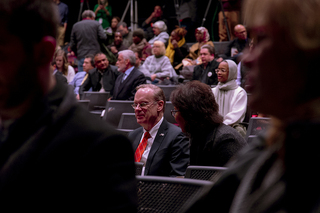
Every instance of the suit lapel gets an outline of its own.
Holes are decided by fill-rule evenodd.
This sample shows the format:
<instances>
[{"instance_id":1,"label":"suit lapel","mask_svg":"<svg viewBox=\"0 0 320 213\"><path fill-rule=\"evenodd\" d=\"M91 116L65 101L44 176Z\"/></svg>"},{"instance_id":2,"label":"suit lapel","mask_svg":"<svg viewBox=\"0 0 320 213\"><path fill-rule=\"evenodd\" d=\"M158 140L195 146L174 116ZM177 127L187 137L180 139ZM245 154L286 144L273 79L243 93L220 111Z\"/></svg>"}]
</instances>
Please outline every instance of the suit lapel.
<instances>
[{"instance_id":1,"label":"suit lapel","mask_svg":"<svg viewBox=\"0 0 320 213\"><path fill-rule=\"evenodd\" d=\"M135 152L139 144L142 137L143 132L143 128L141 127L137 134L136 135L135 137L134 135L133 146L134 152Z\"/></svg>"},{"instance_id":2,"label":"suit lapel","mask_svg":"<svg viewBox=\"0 0 320 213\"><path fill-rule=\"evenodd\" d=\"M96 67L96 72L93 73L92 81L92 85L96 85L95 87L96 91L99 91L100 90L102 85L101 85L99 80L100 74L98 69Z\"/></svg>"},{"instance_id":3,"label":"suit lapel","mask_svg":"<svg viewBox=\"0 0 320 213\"><path fill-rule=\"evenodd\" d=\"M154 140L149 154L148 157L146 164L146 173L144 174L148 174L149 168L149 167L152 163L155 153L157 152L165 137L166 136L168 127L166 119L165 121L164 119L160 127Z\"/></svg>"}]
</instances>

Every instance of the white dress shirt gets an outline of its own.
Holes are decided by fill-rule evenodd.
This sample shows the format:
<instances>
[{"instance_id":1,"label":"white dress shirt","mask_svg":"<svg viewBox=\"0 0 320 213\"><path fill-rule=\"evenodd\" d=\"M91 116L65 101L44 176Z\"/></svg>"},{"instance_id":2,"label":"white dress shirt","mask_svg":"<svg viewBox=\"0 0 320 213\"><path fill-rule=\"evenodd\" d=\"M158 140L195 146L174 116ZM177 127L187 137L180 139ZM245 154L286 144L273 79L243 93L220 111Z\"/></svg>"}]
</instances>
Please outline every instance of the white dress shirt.
<instances>
[{"instance_id":1,"label":"white dress shirt","mask_svg":"<svg viewBox=\"0 0 320 213\"><path fill-rule=\"evenodd\" d=\"M153 143L159 129L163 121L163 116L160 121L149 131L150 136L151 136L148 140L146 148L143 154L142 155L140 162L144 163L142 170L142 171L141 175L144 176L145 168L146 163ZM143 138L144 134L146 131L147 130L143 129L143 133L141 138L140 140L140 144Z\"/></svg>"}]
</instances>

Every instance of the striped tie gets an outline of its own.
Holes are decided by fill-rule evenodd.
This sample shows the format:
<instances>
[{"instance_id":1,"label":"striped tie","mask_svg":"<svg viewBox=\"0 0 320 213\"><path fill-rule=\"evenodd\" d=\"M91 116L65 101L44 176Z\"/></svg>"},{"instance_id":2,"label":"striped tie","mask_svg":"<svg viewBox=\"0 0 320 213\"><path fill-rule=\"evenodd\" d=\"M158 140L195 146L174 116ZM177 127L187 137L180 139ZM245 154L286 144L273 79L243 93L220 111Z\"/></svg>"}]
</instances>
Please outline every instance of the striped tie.
<instances>
[{"instance_id":1,"label":"striped tie","mask_svg":"<svg viewBox=\"0 0 320 213\"><path fill-rule=\"evenodd\" d=\"M142 155L144 152L147 145L148 139L149 138L151 137L149 133L150 132L145 132L144 136L141 142L137 148L134 156L135 160L135 162L140 162Z\"/></svg>"}]
</instances>

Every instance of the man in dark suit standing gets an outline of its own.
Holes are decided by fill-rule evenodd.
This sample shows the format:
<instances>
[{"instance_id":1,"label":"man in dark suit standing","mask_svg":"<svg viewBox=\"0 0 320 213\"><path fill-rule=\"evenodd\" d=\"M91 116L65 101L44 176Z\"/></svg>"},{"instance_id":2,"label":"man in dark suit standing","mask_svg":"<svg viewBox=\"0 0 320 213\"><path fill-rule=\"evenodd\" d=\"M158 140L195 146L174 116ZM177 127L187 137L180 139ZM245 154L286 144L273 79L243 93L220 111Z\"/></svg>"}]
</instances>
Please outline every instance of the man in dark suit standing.
<instances>
[{"instance_id":1,"label":"man in dark suit standing","mask_svg":"<svg viewBox=\"0 0 320 213\"><path fill-rule=\"evenodd\" d=\"M165 96L162 89L152 84L143 84L137 87L137 91L135 95L133 107L134 108L137 121L142 127L139 128L129 133L128 137L132 141L135 152L135 161L144 163L142 175L169 176L184 176L189 160L189 142L185 135L182 132L180 128L166 121L163 117L166 103L165 100Z\"/></svg>"},{"instance_id":2,"label":"man in dark suit standing","mask_svg":"<svg viewBox=\"0 0 320 213\"><path fill-rule=\"evenodd\" d=\"M92 87L92 91L103 92L110 92L110 94L112 94L117 77L121 74L118 70L116 66L110 65L108 60L105 54L100 52L96 54L94 58L95 62L95 68L89 71L87 77L85 77L84 81L80 87L79 92L80 97L81 99L84 92L84 91L88 91Z\"/></svg>"},{"instance_id":3,"label":"man in dark suit standing","mask_svg":"<svg viewBox=\"0 0 320 213\"><path fill-rule=\"evenodd\" d=\"M90 10L85 10L82 14L82 20L78 22L73 25L71 35L70 42L70 46L71 50L75 52L78 62L78 72L83 71L83 63L86 55L91 54L95 55L96 53L100 52L100 43L105 41L107 39L102 27L100 23L95 20L95 13Z\"/></svg>"},{"instance_id":4,"label":"man in dark suit standing","mask_svg":"<svg viewBox=\"0 0 320 213\"><path fill-rule=\"evenodd\" d=\"M116 64L117 68L118 66L118 71L122 73L123 74L120 74L115 83L112 100L133 100L136 92L136 87L140 85L141 84L145 84L146 80L145 75L136 68L135 67L136 57L134 52L130 50L124 50L119 52L118 60Z\"/></svg>"},{"instance_id":5,"label":"man in dark suit standing","mask_svg":"<svg viewBox=\"0 0 320 213\"><path fill-rule=\"evenodd\" d=\"M78 212L136 212L137 202L135 178L134 155L130 141L106 123L96 118L76 101L72 88L57 79L50 66L56 46L55 40L58 21L57 10L52 0L0 0L0 7L1 54L5 54L0 63L0 196L2 213L6 211L19 212L58 212L62 210ZM12 27L18 25L21 30L17 30ZM113 152L120 147L122 152Z\"/></svg>"}]
</instances>

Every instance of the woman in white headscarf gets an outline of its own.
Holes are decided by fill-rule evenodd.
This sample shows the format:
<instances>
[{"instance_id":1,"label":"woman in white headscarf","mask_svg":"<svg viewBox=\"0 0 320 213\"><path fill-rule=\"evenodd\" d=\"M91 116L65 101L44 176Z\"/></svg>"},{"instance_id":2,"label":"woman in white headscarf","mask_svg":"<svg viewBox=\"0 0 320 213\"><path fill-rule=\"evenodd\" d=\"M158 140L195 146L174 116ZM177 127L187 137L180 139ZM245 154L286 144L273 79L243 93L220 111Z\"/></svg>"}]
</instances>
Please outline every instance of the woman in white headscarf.
<instances>
[{"instance_id":1,"label":"woman in white headscarf","mask_svg":"<svg viewBox=\"0 0 320 213\"><path fill-rule=\"evenodd\" d=\"M219 65L218 69L216 69L217 77L219 82L217 86L211 90L212 91L219 106L219 112L223 117L224 121L223 122L224 124L229 125L235 128L245 137L245 132L243 128L239 123L243 121L245 117L247 106L247 94L245 90L241 87L237 85L236 81L237 77L237 67L236 63L231 60L223 60Z\"/></svg>"},{"instance_id":2,"label":"woman in white headscarf","mask_svg":"<svg viewBox=\"0 0 320 213\"><path fill-rule=\"evenodd\" d=\"M158 40L163 42L166 46L169 38L169 34L167 32L167 27L164 21L158 21L154 23L152 27L153 27L154 37L148 41L151 45L152 47L153 45L153 43Z\"/></svg>"}]
</instances>

